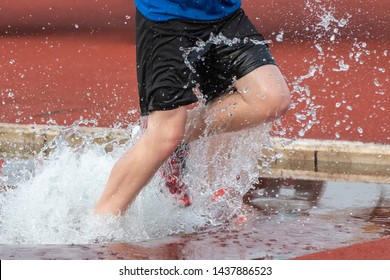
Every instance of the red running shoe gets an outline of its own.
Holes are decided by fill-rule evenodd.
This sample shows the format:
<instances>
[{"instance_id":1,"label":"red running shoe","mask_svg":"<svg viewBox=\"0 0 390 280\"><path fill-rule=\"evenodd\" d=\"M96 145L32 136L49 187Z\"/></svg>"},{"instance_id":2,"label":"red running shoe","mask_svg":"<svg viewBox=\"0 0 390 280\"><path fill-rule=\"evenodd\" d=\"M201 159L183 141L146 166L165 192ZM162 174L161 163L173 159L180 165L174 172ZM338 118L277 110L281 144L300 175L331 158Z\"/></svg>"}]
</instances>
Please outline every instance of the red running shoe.
<instances>
[{"instance_id":1,"label":"red running shoe","mask_svg":"<svg viewBox=\"0 0 390 280\"><path fill-rule=\"evenodd\" d=\"M188 144L181 144L176 150L168 159L164 165L162 174L165 179L165 185L169 190L170 192L179 203L181 205L185 207L191 205L191 201L188 192L188 188L183 181L183 174L185 170L185 165L188 154Z\"/></svg>"}]
</instances>

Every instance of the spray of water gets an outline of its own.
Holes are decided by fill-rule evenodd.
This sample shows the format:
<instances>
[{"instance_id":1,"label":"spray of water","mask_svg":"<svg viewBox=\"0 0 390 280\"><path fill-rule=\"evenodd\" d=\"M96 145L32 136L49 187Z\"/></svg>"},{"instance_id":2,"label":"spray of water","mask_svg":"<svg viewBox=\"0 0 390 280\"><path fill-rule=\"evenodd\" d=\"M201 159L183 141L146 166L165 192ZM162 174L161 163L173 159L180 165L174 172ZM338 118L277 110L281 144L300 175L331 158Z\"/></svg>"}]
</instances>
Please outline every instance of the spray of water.
<instances>
[{"instance_id":1,"label":"spray of water","mask_svg":"<svg viewBox=\"0 0 390 280\"><path fill-rule=\"evenodd\" d=\"M138 138L143 133L138 125L133 125L122 133L131 135L130 140L124 144L111 143L114 149L108 154L103 145L94 144L94 139L80 130L81 125L98 125L81 119L69 127L60 129L60 135L50 142L33 161L33 168L26 169L29 176L18 176L20 180L11 181L13 176L1 176L2 185L17 183L17 188L12 191L2 192L0 196L1 233L0 243L23 243L40 244L45 243L58 244L102 242L125 242L148 239L179 232L188 232L208 224L218 224L238 213L240 208L240 198L250 186L257 160L256 153L251 157L242 156L247 154L230 152L228 165L226 151L233 151L235 145L243 149L245 143L240 144L230 140L233 136L224 135L225 151L219 149L216 153L212 152L216 139L202 140L193 144L188 165L188 173L185 179L190 187L193 203L191 207L183 209L178 206L167 191L159 171L139 195L123 217L103 217L92 214L93 208L103 190L110 171L116 161ZM222 188L227 195L213 200L213 192ZM219 37L213 37L213 43L235 43L223 40ZM212 180L208 180L208 169L220 170L215 172ZM202 49L203 46L200 41L196 48ZM237 164L242 160L246 164L242 165ZM233 178L225 175L236 174ZM249 141L241 138L241 142ZM236 170L235 166L243 166ZM14 169L11 173L18 173ZM240 176L239 181L235 176Z\"/></svg>"},{"instance_id":2,"label":"spray of water","mask_svg":"<svg viewBox=\"0 0 390 280\"><path fill-rule=\"evenodd\" d=\"M159 171L153 179L142 191L123 217L101 217L93 214L92 210L102 191L112 166L122 153L132 145L143 132L138 125L132 125L124 132L132 136L126 144L111 143L113 150L107 154L104 145L94 144L94 139L80 131L80 125L87 123L82 120L69 127L61 130L61 134L48 144L45 150L50 149L51 153L47 156L42 153L34 159L34 174L19 182L15 190L0 193L0 206L1 224L0 243L61 244L104 242L125 242L155 238L180 232L191 232L200 227L219 224L241 213L242 197L257 179L259 172L256 167L258 160L258 146L251 144L256 141L266 145L267 126L250 129L244 134L227 134L220 138L213 137L199 140L191 145L188 167L189 172L185 175L185 180L190 187L193 204L189 207L181 209L165 187ZM224 195L215 197L215 191L224 189ZM68 140L77 138L77 143ZM218 171L211 175L210 170ZM216 146L217 141L224 144Z\"/></svg>"},{"instance_id":3,"label":"spray of water","mask_svg":"<svg viewBox=\"0 0 390 280\"><path fill-rule=\"evenodd\" d=\"M50 142L41 154L35 160L34 175L19 182L16 190L2 194L0 198L1 230L0 243L27 243L38 244L47 243L58 244L102 242L125 242L155 238L180 232L190 232L206 226L222 224L232 218L245 214L242 205L242 197L257 181L261 172L270 172L270 165L279 155L269 156L272 146L269 141L270 124L266 124L239 132L205 137L191 144L184 180L190 188L192 205L186 208L178 206L165 186L160 170L141 192L123 217L102 217L93 214L92 210L102 191L112 166L125 150L132 146L143 132L138 125L132 125L123 133L131 135L130 139L126 144L110 143L113 147L111 152L107 153L104 146L95 144L94 139L79 130L81 125L92 125L88 121L82 120L67 128L62 128L60 135ZM222 44L233 45L239 43L240 39L229 39L221 34L211 35L207 42L199 40L194 47L182 50L184 61L191 71L196 71L190 63L188 57L194 54L198 56L210 44L218 45ZM244 39L244 43L266 44L270 41L257 41ZM45 155L47 150L51 151L50 156ZM263 149L267 152L262 154Z\"/></svg>"}]
</instances>

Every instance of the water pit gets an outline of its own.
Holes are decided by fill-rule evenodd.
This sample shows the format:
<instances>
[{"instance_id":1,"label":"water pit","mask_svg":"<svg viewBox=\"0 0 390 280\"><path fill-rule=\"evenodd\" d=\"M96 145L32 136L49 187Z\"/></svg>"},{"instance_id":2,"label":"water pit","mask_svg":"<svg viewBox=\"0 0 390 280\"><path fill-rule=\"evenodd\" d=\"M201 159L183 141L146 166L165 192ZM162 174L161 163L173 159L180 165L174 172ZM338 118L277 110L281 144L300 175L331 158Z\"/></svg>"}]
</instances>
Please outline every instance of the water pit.
<instances>
[{"instance_id":1,"label":"water pit","mask_svg":"<svg viewBox=\"0 0 390 280\"><path fill-rule=\"evenodd\" d=\"M234 135L230 138L241 143L223 157L214 155L212 162L220 168L221 175L216 175L213 186L205 186L200 175L205 173L206 164L200 164L199 150L194 147L194 160L188 163L194 173L186 178L193 186L194 204L188 208L181 208L160 188L160 177L156 177L139 197L123 219L97 219L90 212L100 193L112 164L131 134L136 137L138 127L133 127L126 133L96 129L73 127L60 131L24 127L8 145L16 155L21 148L41 151L30 158L11 157L3 158L1 182L1 259L289 259L312 253L373 240L390 235L390 213L389 150L387 146L337 142L330 143L301 140L290 143L273 139L263 149L267 150L253 156L239 157L246 142ZM232 195L216 202L210 199L215 191L237 180L236 172L240 172L240 181L226 192ZM249 132L249 139L261 137L268 129L264 128ZM249 182L253 182L255 173L262 178L251 187L245 186ZM47 140L42 141L45 148L39 147L39 136ZM2 133L10 135L11 131L3 126ZM240 161L242 169L236 169L236 160ZM256 161L260 162L254 172L249 166L255 166ZM226 147L230 147L229 139L224 138ZM73 145L63 145L64 138ZM1 151L4 155L4 142Z\"/></svg>"}]
</instances>

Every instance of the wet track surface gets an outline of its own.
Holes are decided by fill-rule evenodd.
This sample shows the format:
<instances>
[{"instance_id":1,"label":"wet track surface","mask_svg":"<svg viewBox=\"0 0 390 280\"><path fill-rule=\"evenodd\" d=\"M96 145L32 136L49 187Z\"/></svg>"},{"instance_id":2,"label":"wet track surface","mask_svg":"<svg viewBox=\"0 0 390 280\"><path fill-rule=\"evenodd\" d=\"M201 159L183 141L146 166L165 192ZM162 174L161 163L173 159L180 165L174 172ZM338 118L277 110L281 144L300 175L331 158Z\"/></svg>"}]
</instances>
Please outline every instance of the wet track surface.
<instances>
[{"instance_id":1,"label":"wet track surface","mask_svg":"<svg viewBox=\"0 0 390 280\"><path fill-rule=\"evenodd\" d=\"M326 250L347 246L390 236L390 185L371 184L354 182L331 182L264 179L259 187L245 197L247 210L245 215L239 216L222 226L215 227L211 226L201 229L197 233L169 236L164 238L131 243L121 243L57 245L1 245L0 259L288 259ZM389 258L385 253L375 258ZM390 245L383 242L384 249ZM360 254L355 255L358 259Z\"/></svg>"}]
</instances>

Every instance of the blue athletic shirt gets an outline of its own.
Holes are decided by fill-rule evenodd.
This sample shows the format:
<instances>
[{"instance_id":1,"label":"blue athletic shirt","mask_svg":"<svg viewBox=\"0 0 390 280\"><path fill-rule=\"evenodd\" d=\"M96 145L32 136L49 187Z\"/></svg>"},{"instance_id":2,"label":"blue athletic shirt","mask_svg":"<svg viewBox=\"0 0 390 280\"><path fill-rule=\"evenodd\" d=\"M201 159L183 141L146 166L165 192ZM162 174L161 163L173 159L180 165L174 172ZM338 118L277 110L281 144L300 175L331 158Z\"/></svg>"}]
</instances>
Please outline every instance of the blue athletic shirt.
<instances>
[{"instance_id":1,"label":"blue athletic shirt","mask_svg":"<svg viewBox=\"0 0 390 280\"><path fill-rule=\"evenodd\" d=\"M216 20L224 17L236 11L241 5L241 0L134 0L137 10L147 18L154 21L166 21L174 19L201 20Z\"/></svg>"}]
</instances>

